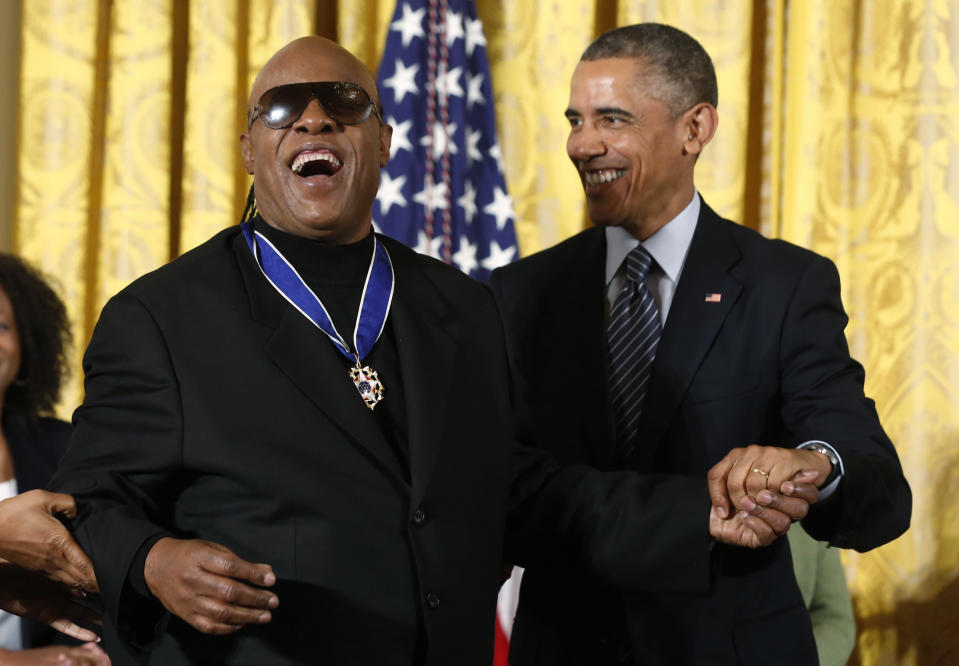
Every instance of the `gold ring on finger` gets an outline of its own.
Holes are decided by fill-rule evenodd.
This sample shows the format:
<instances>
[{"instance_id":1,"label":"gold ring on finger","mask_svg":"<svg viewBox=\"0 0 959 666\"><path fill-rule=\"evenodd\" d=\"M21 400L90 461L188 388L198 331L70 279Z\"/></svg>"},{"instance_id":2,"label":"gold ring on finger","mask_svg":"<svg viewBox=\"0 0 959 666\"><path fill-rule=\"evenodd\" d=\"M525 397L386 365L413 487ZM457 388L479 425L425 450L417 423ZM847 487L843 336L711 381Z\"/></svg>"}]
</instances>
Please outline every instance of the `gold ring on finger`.
<instances>
[{"instance_id":1,"label":"gold ring on finger","mask_svg":"<svg viewBox=\"0 0 959 666\"><path fill-rule=\"evenodd\" d=\"M769 474L767 471L762 469L758 467L754 467L751 471L754 473L758 473L759 474L768 480Z\"/></svg>"}]
</instances>

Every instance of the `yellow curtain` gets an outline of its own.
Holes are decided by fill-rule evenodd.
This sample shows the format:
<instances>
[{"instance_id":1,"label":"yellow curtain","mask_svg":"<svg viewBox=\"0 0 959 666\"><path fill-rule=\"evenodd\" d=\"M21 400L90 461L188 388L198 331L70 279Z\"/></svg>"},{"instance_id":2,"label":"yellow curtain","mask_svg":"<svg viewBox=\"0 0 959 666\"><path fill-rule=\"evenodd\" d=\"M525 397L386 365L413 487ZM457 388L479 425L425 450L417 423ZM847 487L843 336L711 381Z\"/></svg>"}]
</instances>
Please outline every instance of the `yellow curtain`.
<instances>
[{"instance_id":1,"label":"yellow curtain","mask_svg":"<svg viewBox=\"0 0 959 666\"><path fill-rule=\"evenodd\" d=\"M882 421L897 447L914 494L913 528L898 540L869 554L844 553L860 631L857 658L863 664L959 664L959 636L955 622L959 604L959 455L959 134L959 6L956 2L858 1L811 0L786 4L782 93L773 110L782 126L775 134L777 165L767 173L778 192L764 230L806 246L836 260L842 276L844 302L851 318L847 333L853 354L867 366L867 392L876 400Z\"/></svg>"},{"instance_id":2,"label":"yellow curtain","mask_svg":"<svg viewBox=\"0 0 959 666\"><path fill-rule=\"evenodd\" d=\"M315 0L130 0L49 0L23 3L17 197L13 233L13 248L58 279L74 326L76 364L60 408L66 416L82 397L80 357L104 301L134 278L161 265L238 220L250 185L239 157L239 133L244 130L248 91L256 72L275 50L296 37L324 30Z\"/></svg>"},{"instance_id":3,"label":"yellow curtain","mask_svg":"<svg viewBox=\"0 0 959 666\"><path fill-rule=\"evenodd\" d=\"M851 348L867 368L868 388L903 461L915 495L913 527L904 537L869 554L843 553L860 631L854 664L959 664L959 640L953 625L959 601L959 449L959 139L959 0L529 0L476 0L488 41L500 142L524 255L572 235L586 224L581 187L565 156L567 81L583 48L604 29L639 21L666 21L695 35L712 55L720 78L720 129L697 167L697 185L710 204L733 219L815 250L835 260L842 274ZM304 33L335 35L375 71L394 8L393 0L47 0L23 3L14 248L59 279L82 349L105 299L135 277L164 263L238 219L249 183L239 158L237 135L244 128L247 90L257 70L275 48ZM76 371L61 409L66 416L81 396L78 349Z\"/></svg>"}]
</instances>

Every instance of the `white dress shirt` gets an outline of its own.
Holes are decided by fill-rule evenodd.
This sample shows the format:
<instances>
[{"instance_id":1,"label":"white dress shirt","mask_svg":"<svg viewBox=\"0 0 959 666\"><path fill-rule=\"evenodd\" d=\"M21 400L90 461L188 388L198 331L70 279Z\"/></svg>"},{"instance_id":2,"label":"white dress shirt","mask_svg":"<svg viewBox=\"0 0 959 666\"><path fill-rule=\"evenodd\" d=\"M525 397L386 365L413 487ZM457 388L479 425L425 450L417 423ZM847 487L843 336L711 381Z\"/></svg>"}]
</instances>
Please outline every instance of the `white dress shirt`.
<instances>
[{"instance_id":1,"label":"white dress shirt","mask_svg":"<svg viewBox=\"0 0 959 666\"><path fill-rule=\"evenodd\" d=\"M661 323L664 327L673 296L680 277L700 213L701 201L699 194L695 190L692 200L678 215L642 243L654 261L646 278L646 283L660 311ZM641 242L624 229L610 226L605 228L607 253L606 262L607 316L617 295L625 280L624 272L621 268L625 257Z\"/></svg>"}]
</instances>

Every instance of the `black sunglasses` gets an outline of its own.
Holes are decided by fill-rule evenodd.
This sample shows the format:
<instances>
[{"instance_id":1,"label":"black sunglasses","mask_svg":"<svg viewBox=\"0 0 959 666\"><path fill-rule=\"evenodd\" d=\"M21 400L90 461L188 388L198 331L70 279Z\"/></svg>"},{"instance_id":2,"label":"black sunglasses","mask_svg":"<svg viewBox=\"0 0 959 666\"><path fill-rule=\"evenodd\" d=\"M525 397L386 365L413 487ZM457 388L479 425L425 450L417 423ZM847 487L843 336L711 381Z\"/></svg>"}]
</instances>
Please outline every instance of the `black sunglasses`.
<instances>
[{"instance_id":1,"label":"black sunglasses","mask_svg":"<svg viewBox=\"0 0 959 666\"><path fill-rule=\"evenodd\" d=\"M328 116L338 123L345 125L353 125L361 123L367 119L372 111L382 124L382 113L365 89L355 83L339 81L325 81L288 84L271 88L262 95L256 105L250 110L248 120L248 129L252 129L252 124L255 118L259 117L264 126L271 129L289 128L301 115L308 105L311 99L315 98Z\"/></svg>"}]
</instances>

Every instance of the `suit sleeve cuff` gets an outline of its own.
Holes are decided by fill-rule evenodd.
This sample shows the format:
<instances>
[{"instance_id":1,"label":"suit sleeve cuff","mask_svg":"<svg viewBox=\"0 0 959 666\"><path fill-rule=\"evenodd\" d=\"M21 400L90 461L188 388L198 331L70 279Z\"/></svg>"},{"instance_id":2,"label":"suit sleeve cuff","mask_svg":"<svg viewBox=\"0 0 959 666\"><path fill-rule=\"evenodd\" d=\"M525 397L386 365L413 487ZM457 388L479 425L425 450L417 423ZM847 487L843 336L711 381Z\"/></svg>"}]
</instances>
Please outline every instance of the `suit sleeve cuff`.
<instances>
[{"instance_id":1,"label":"suit sleeve cuff","mask_svg":"<svg viewBox=\"0 0 959 666\"><path fill-rule=\"evenodd\" d=\"M127 584L138 594L148 599L154 598L145 580L145 563L148 555L153 546L161 539L169 535L162 533L150 537L144 541L138 550L131 563L128 573Z\"/></svg>"},{"instance_id":2,"label":"suit sleeve cuff","mask_svg":"<svg viewBox=\"0 0 959 666\"><path fill-rule=\"evenodd\" d=\"M141 545L131 562L121 596L120 607L124 610L116 617L116 624L131 645L141 650L147 650L156 644L164 630L169 617L165 609L153 595L145 580L144 569L147 556L154 545L161 539L170 535L165 532L149 536Z\"/></svg>"}]
</instances>

